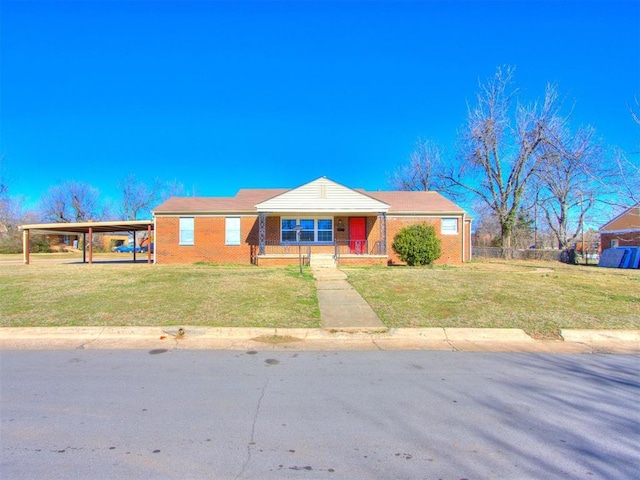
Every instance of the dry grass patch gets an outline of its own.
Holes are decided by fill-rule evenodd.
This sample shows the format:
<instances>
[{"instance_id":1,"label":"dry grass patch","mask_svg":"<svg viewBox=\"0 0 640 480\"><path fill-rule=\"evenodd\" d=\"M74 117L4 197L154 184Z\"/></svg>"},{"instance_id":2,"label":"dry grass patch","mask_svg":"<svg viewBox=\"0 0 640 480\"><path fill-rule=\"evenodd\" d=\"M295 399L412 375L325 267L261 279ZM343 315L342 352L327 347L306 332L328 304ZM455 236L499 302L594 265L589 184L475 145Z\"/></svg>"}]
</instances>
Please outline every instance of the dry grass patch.
<instances>
[{"instance_id":1,"label":"dry grass patch","mask_svg":"<svg viewBox=\"0 0 640 480\"><path fill-rule=\"evenodd\" d=\"M475 262L458 267L413 268L407 267L381 268L344 268L349 280L389 327L471 327L520 328L536 338L557 338L560 328L640 329L640 271L564 265L559 263L531 262L495 262Z\"/></svg>"},{"instance_id":2,"label":"dry grass patch","mask_svg":"<svg viewBox=\"0 0 640 480\"><path fill-rule=\"evenodd\" d=\"M173 266L153 266L141 264L59 264L36 265L0 265L0 326L36 326L161 325L196 325L238 327L294 327L305 328L318 327L320 318L313 280L308 274L300 278L296 269L282 268L226 267L203 265Z\"/></svg>"}]
</instances>

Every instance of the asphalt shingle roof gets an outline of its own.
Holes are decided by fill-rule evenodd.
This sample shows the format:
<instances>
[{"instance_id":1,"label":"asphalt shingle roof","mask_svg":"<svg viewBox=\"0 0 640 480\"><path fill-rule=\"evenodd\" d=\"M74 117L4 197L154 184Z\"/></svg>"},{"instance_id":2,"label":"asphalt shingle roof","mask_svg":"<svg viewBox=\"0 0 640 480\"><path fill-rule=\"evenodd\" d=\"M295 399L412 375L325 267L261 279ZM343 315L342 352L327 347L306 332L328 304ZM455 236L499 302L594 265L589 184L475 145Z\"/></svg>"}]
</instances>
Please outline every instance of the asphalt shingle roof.
<instances>
[{"instance_id":1,"label":"asphalt shingle roof","mask_svg":"<svg viewBox=\"0 0 640 480\"><path fill-rule=\"evenodd\" d=\"M233 213L255 213L257 204L288 191L290 189L242 189L233 197L172 197L153 210L157 214L180 213L220 213L224 212ZM389 213L464 213L463 209L438 193L431 191L377 191L371 192L357 189L357 191L390 205Z\"/></svg>"}]
</instances>

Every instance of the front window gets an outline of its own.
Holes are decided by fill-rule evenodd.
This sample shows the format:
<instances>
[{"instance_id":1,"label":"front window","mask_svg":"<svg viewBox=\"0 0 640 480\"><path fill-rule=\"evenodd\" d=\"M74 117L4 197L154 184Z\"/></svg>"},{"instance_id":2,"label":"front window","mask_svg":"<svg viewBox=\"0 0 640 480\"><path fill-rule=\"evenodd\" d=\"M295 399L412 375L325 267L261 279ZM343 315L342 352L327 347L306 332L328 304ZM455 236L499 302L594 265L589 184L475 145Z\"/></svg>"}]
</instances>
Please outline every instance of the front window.
<instances>
[{"instance_id":1,"label":"front window","mask_svg":"<svg viewBox=\"0 0 640 480\"><path fill-rule=\"evenodd\" d=\"M283 218L281 221L281 243L295 243L297 240L296 231L297 227L300 231L300 241L306 243L329 243L333 242L333 219L329 218Z\"/></svg>"},{"instance_id":2,"label":"front window","mask_svg":"<svg viewBox=\"0 0 640 480\"><path fill-rule=\"evenodd\" d=\"M300 242L312 242L316 241L314 238L314 234L315 220L311 219L299 219L299 226L301 227L300 238Z\"/></svg>"},{"instance_id":3,"label":"front window","mask_svg":"<svg viewBox=\"0 0 640 480\"><path fill-rule=\"evenodd\" d=\"M442 218L441 226L441 230L442 234L447 235L454 235L458 233L458 218Z\"/></svg>"},{"instance_id":4,"label":"front window","mask_svg":"<svg viewBox=\"0 0 640 480\"><path fill-rule=\"evenodd\" d=\"M179 220L179 245L194 245L194 217L181 217Z\"/></svg>"},{"instance_id":5,"label":"front window","mask_svg":"<svg viewBox=\"0 0 640 480\"><path fill-rule=\"evenodd\" d=\"M240 217L227 217L225 220L225 239L226 237L225 245L241 245L241 234Z\"/></svg>"},{"instance_id":6,"label":"front window","mask_svg":"<svg viewBox=\"0 0 640 480\"><path fill-rule=\"evenodd\" d=\"M295 219L282 219L281 226L281 243L297 242L296 229L297 223Z\"/></svg>"},{"instance_id":7,"label":"front window","mask_svg":"<svg viewBox=\"0 0 640 480\"><path fill-rule=\"evenodd\" d=\"M317 224L317 236L319 242L332 242L333 238L333 223L331 219L318 219Z\"/></svg>"}]
</instances>

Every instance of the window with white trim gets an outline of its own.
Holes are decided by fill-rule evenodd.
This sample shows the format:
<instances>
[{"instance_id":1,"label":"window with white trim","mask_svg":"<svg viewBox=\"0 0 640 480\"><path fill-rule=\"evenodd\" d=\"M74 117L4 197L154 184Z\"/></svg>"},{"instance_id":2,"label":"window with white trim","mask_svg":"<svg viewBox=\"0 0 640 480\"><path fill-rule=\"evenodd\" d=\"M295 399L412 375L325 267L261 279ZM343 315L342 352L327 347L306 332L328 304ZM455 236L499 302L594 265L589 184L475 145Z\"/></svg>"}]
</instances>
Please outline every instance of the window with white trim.
<instances>
[{"instance_id":1,"label":"window with white trim","mask_svg":"<svg viewBox=\"0 0 640 480\"><path fill-rule=\"evenodd\" d=\"M444 235L454 235L458 234L458 218L442 218L441 223L441 233Z\"/></svg>"},{"instance_id":2,"label":"window with white trim","mask_svg":"<svg viewBox=\"0 0 640 480\"><path fill-rule=\"evenodd\" d=\"M281 218L281 243L293 243L297 242L297 233L296 229L300 228L300 241L306 243L333 243L333 218Z\"/></svg>"},{"instance_id":3,"label":"window with white trim","mask_svg":"<svg viewBox=\"0 0 640 480\"><path fill-rule=\"evenodd\" d=\"M194 245L194 217L180 217L179 220L179 245Z\"/></svg>"},{"instance_id":4,"label":"window with white trim","mask_svg":"<svg viewBox=\"0 0 640 480\"><path fill-rule=\"evenodd\" d=\"M617 248L619 244L619 241L616 239L612 240L611 239L610 248Z\"/></svg>"},{"instance_id":5,"label":"window with white trim","mask_svg":"<svg viewBox=\"0 0 640 480\"><path fill-rule=\"evenodd\" d=\"M225 217L225 245L241 245L241 236L240 217Z\"/></svg>"}]
</instances>

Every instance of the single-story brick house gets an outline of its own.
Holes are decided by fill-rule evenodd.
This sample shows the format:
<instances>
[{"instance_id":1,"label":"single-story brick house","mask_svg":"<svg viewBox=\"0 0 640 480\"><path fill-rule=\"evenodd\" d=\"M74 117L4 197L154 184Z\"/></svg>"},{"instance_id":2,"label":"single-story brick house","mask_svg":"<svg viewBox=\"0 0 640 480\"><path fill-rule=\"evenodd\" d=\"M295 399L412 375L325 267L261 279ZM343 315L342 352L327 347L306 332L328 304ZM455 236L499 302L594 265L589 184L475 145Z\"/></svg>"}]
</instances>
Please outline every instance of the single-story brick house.
<instances>
[{"instance_id":1,"label":"single-story brick house","mask_svg":"<svg viewBox=\"0 0 640 480\"><path fill-rule=\"evenodd\" d=\"M328 262L332 264L385 265L402 263L391 247L395 234L404 226L425 222L434 225L442 241L442 255L437 264L459 264L471 259L471 219L463 209L436 192L396 191L367 191L349 188L326 178L323 177L293 189L242 189L233 197L173 197L154 209L155 258L156 264L204 262L267 265L297 264L301 257L306 264L319 264Z\"/></svg>"},{"instance_id":2,"label":"single-story brick house","mask_svg":"<svg viewBox=\"0 0 640 480\"><path fill-rule=\"evenodd\" d=\"M640 203L626 210L599 229L600 239L600 244L602 249L621 247L640 246Z\"/></svg>"}]
</instances>

